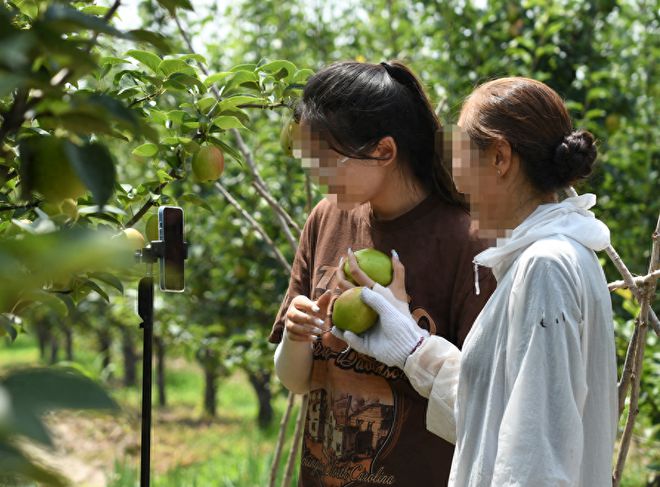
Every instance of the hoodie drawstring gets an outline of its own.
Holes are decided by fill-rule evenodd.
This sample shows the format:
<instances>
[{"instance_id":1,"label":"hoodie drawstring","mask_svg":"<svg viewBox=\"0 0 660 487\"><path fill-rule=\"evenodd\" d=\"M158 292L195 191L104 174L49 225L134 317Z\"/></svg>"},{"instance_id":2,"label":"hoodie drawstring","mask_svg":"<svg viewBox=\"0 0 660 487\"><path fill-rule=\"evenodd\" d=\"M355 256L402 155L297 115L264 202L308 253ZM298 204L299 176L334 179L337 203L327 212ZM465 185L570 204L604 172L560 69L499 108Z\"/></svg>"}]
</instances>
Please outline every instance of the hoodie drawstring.
<instances>
[{"instance_id":1,"label":"hoodie drawstring","mask_svg":"<svg viewBox=\"0 0 660 487\"><path fill-rule=\"evenodd\" d=\"M476 295L479 295L480 293L479 281L478 270L479 265L477 262L473 262L474 266L475 288Z\"/></svg>"}]
</instances>

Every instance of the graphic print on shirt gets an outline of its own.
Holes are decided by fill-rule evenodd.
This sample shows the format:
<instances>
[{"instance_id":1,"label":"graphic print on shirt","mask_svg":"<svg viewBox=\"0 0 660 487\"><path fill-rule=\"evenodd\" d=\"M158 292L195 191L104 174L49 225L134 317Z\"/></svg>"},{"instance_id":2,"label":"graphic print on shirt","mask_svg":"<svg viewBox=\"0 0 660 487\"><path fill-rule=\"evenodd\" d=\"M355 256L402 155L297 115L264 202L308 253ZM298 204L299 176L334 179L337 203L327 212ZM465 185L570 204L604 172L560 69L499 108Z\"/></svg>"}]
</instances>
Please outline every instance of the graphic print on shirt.
<instances>
[{"instance_id":1,"label":"graphic print on shirt","mask_svg":"<svg viewBox=\"0 0 660 487\"><path fill-rule=\"evenodd\" d=\"M404 380L404 374L400 369L383 364L372 358L347 348L345 344L328 332L319 340L315 342L313 350L314 364L312 371L302 455L302 465L305 478L313 478L320 485L331 487L347 487L351 485L399 485L404 479L398 479L382 465L399 434L403 398L396 395L389 381ZM315 300L328 289L335 289L337 279L334 267L323 265L314 274L318 280L312 295ZM419 307L413 315L423 326L435 330L435 325L429 314Z\"/></svg>"}]
</instances>

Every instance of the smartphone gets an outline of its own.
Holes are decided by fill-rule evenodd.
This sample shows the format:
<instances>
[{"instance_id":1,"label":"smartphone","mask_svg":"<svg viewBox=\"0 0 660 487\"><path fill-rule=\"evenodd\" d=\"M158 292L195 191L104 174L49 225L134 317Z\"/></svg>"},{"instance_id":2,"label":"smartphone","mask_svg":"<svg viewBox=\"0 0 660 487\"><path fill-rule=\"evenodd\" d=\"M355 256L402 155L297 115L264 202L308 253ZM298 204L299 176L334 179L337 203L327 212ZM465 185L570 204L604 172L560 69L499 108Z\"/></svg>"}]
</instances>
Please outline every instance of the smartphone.
<instances>
[{"instance_id":1,"label":"smartphone","mask_svg":"<svg viewBox=\"0 0 660 487\"><path fill-rule=\"evenodd\" d=\"M168 292L184 292L184 266L185 254L184 231L184 217L182 208L170 206L160 206L158 212L159 238L163 243L163 254L160 260L160 290Z\"/></svg>"}]
</instances>

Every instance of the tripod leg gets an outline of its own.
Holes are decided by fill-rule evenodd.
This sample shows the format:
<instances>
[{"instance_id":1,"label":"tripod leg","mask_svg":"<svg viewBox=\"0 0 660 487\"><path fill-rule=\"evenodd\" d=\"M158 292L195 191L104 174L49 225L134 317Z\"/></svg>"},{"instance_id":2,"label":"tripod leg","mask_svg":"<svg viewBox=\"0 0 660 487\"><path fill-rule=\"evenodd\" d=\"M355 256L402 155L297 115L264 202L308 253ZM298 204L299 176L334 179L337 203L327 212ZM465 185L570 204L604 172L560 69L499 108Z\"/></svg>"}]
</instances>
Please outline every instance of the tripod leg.
<instances>
[{"instance_id":1,"label":"tripod leg","mask_svg":"<svg viewBox=\"0 0 660 487\"><path fill-rule=\"evenodd\" d=\"M138 288L138 312L143 321L141 325L144 331L143 348L142 402L141 455L141 464L140 487L149 487L150 483L150 457L151 435L150 437L151 423L152 389L152 363L153 323L153 279L150 275L140 280Z\"/></svg>"}]
</instances>

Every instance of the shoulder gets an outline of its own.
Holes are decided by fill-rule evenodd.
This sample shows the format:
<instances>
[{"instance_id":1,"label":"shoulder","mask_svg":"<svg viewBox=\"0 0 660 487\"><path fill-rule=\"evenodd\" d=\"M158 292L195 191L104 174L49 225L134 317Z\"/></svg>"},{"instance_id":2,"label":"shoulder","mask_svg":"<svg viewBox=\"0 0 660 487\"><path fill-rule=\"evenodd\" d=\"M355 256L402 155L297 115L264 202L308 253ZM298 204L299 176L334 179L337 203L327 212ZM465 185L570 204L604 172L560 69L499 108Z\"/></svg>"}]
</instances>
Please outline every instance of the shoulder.
<instances>
[{"instance_id":1,"label":"shoulder","mask_svg":"<svg viewBox=\"0 0 660 487\"><path fill-rule=\"evenodd\" d=\"M577 241L563 235L556 235L537 240L526 249L523 252L520 257L521 263L543 263L548 265L569 266L578 266L585 256L592 252Z\"/></svg>"},{"instance_id":2,"label":"shoulder","mask_svg":"<svg viewBox=\"0 0 660 487\"><path fill-rule=\"evenodd\" d=\"M558 283L575 286L579 286L581 282L580 276L581 270L585 265L589 265L588 260L590 251L579 243L570 238L560 235L539 239L525 249L518 259L516 276L516 280L533 280L539 284L543 283L547 286L552 286Z\"/></svg>"},{"instance_id":3,"label":"shoulder","mask_svg":"<svg viewBox=\"0 0 660 487\"><path fill-rule=\"evenodd\" d=\"M316 234L319 226L321 222L333 213L333 208L334 206L326 197L319 201L312 209L308 215L305 224L305 232L312 234Z\"/></svg>"}]
</instances>

